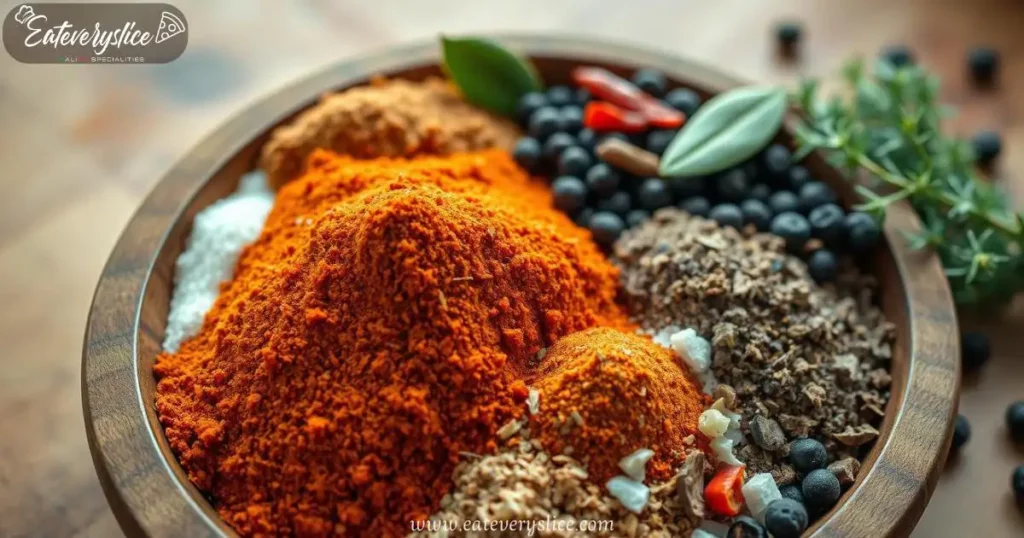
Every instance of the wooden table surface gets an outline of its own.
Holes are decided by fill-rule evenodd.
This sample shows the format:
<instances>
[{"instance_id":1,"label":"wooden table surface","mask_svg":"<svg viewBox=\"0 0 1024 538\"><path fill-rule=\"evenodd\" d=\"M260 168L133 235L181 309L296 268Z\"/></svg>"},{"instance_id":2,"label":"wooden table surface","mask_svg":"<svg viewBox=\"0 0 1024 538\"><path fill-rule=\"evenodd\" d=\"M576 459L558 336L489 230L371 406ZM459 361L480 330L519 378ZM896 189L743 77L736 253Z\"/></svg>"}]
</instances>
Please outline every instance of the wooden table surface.
<instances>
[{"instance_id":1,"label":"wooden table surface","mask_svg":"<svg viewBox=\"0 0 1024 538\"><path fill-rule=\"evenodd\" d=\"M165 66L21 65L0 54L0 290L0 537L119 536L120 531L99 488L85 440L80 395L80 350L85 318L95 283L111 247L134 208L164 170L209 130L262 94L312 70L346 56L444 32L456 34L493 30L525 30L582 33L651 45L704 61L751 79L792 83L802 74L831 75L850 54L874 55L885 43L911 44L922 63L943 75L946 99L963 110L950 127L964 134L979 128L996 128L1006 136L998 176L1019 206L1024 196L1024 2L940 0L681 1L677 0L598 1L584 0L493 2L460 0L344 2L330 0L174 2L189 18L189 47L181 58ZM1024 536L1024 515L1012 501L1008 481L1013 466L1024 462L1024 449L1009 444L1001 419L1008 402L1024 398L1024 339L1012 331L1024 324L1024 309L1020 301L998 320L964 320L993 334L996 355L978 378L966 381L961 408L973 425L973 438L961 457L949 465L914 537ZM995 91L979 92L965 82L964 52L976 43L997 47L1004 59L1002 83ZM780 64L771 45L772 23L783 18L803 21L807 34L799 63ZM3 14L17 3L0 1Z\"/></svg>"}]
</instances>

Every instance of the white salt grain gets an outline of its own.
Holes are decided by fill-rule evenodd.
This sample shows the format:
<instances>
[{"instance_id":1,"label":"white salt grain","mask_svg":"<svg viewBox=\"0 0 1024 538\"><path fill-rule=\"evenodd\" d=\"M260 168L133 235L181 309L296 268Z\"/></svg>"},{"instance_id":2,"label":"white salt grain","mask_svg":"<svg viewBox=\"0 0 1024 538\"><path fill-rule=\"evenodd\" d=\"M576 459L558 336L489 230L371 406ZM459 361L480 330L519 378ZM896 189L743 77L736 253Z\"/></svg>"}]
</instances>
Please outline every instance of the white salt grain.
<instances>
[{"instance_id":1,"label":"white salt grain","mask_svg":"<svg viewBox=\"0 0 1024 538\"><path fill-rule=\"evenodd\" d=\"M670 325L662 328L652 335L653 341L663 347L671 349L672 348L670 339L672 335L680 331L680 327L674 325Z\"/></svg>"},{"instance_id":2,"label":"white salt grain","mask_svg":"<svg viewBox=\"0 0 1024 538\"><path fill-rule=\"evenodd\" d=\"M709 445L715 457L719 462L734 466L740 466L744 464L733 454L734 441L726 437L719 437L712 440Z\"/></svg>"},{"instance_id":3,"label":"white salt grain","mask_svg":"<svg viewBox=\"0 0 1024 538\"><path fill-rule=\"evenodd\" d=\"M683 359L689 368L696 374L700 375L709 370L711 365L711 347L709 342L697 334L692 328L688 328L673 334L670 337L670 345Z\"/></svg>"},{"instance_id":4,"label":"white salt grain","mask_svg":"<svg viewBox=\"0 0 1024 538\"><path fill-rule=\"evenodd\" d=\"M722 437L730 427L730 419L717 409L709 408L702 413L698 419L698 427L701 432L711 439Z\"/></svg>"},{"instance_id":5,"label":"white salt grain","mask_svg":"<svg viewBox=\"0 0 1024 538\"><path fill-rule=\"evenodd\" d=\"M653 340L664 347L674 350L681 358L685 366L693 372L702 383L702 389L704 393L710 395L719 384L711 368L712 362L712 345L692 328L682 329L675 325L667 325L651 335Z\"/></svg>"},{"instance_id":6,"label":"white salt grain","mask_svg":"<svg viewBox=\"0 0 1024 538\"><path fill-rule=\"evenodd\" d=\"M628 510L639 515L646 506L650 498L650 489L642 483L636 481L624 476L615 476L606 483L606 487L610 495L616 499Z\"/></svg>"},{"instance_id":7,"label":"white salt grain","mask_svg":"<svg viewBox=\"0 0 1024 538\"><path fill-rule=\"evenodd\" d=\"M770 503L782 497L779 489L774 479L770 473L761 473L755 475L748 479L741 489L745 503L751 513L759 522L764 523L764 516Z\"/></svg>"},{"instance_id":8,"label":"white salt grain","mask_svg":"<svg viewBox=\"0 0 1024 538\"><path fill-rule=\"evenodd\" d=\"M620 469L630 478L639 482L643 482L646 477L646 463L653 457L654 453L651 449L645 448L641 448L620 460L619 465Z\"/></svg>"},{"instance_id":9,"label":"white salt grain","mask_svg":"<svg viewBox=\"0 0 1024 538\"><path fill-rule=\"evenodd\" d=\"M540 408L540 391L534 388L530 388L528 394L527 401L526 401L530 415L534 415L538 413Z\"/></svg>"},{"instance_id":10,"label":"white salt grain","mask_svg":"<svg viewBox=\"0 0 1024 538\"><path fill-rule=\"evenodd\" d=\"M236 192L218 201L199 212L194 219L192 233L176 262L174 284L163 349L169 352L175 352L183 341L195 335L201 327L204 318L218 296L220 283L231 278L235 264L242 249L259 235L275 197L269 188L264 173L256 171L243 176Z\"/></svg>"}]
</instances>

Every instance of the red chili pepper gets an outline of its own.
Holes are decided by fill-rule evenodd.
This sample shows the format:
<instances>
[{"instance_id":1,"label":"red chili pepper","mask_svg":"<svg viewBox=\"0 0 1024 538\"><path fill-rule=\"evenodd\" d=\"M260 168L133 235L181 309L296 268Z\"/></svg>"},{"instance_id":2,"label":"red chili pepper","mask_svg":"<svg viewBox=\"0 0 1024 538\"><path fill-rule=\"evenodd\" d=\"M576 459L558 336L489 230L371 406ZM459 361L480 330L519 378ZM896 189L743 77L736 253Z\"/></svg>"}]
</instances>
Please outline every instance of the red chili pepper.
<instances>
[{"instance_id":1,"label":"red chili pepper","mask_svg":"<svg viewBox=\"0 0 1024 538\"><path fill-rule=\"evenodd\" d=\"M600 101L591 101L586 106L584 112L584 125L595 131L619 131L629 133L638 133L647 130L647 122L644 116L638 112L622 108L611 103Z\"/></svg>"},{"instance_id":2,"label":"red chili pepper","mask_svg":"<svg viewBox=\"0 0 1024 538\"><path fill-rule=\"evenodd\" d=\"M573 79L580 86L587 89L594 96L624 108L637 111L643 114L649 124L657 128L673 129L682 126L685 120L684 114L641 90L630 82L605 69L596 67L580 67L573 70Z\"/></svg>"},{"instance_id":3,"label":"red chili pepper","mask_svg":"<svg viewBox=\"0 0 1024 538\"><path fill-rule=\"evenodd\" d=\"M743 485L745 466L727 467L720 470L707 485L704 492L705 502L709 509L720 515L732 517L740 513L744 501L741 489Z\"/></svg>"}]
</instances>

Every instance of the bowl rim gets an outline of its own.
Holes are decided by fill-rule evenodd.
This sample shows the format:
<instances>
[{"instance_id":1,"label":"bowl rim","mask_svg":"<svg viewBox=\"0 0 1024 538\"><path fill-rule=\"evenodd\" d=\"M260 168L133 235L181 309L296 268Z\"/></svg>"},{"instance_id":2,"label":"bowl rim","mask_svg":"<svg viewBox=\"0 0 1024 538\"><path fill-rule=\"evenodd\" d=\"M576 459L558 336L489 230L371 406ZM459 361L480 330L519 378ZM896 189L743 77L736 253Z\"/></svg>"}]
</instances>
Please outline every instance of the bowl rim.
<instances>
[{"instance_id":1,"label":"bowl rim","mask_svg":"<svg viewBox=\"0 0 1024 538\"><path fill-rule=\"evenodd\" d=\"M94 295L85 332L82 359L82 398L89 447L103 490L122 529L130 536L157 536L182 533L192 536L222 536L233 533L210 506L197 500L195 487L185 481L180 466L166 457L166 441L148 417L153 403L144 401L139 381L151 371L140 372L139 334L146 330L142 307L157 257L201 188L257 137L285 118L302 109L325 91L350 86L374 73L391 72L438 62L439 49L435 41L422 41L339 61L250 103L199 142L151 190L125 228L103 270ZM953 300L941 266L935 255L910 251L899 230L918 229L920 224L908 204L898 204L889 210L884 232L903 293L909 331L908 370L902 399L886 407L886 427L872 452L874 460L829 516L819 521L807 535L817 537L859 536L856 529L871 529L873 536L907 536L919 518L934 488L950 442L960 384L959 337ZM634 45L589 37L520 33L486 35L535 57L571 58L657 67L717 92L740 84L741 80L677 55Z\"/></svg>"}]
</instances>

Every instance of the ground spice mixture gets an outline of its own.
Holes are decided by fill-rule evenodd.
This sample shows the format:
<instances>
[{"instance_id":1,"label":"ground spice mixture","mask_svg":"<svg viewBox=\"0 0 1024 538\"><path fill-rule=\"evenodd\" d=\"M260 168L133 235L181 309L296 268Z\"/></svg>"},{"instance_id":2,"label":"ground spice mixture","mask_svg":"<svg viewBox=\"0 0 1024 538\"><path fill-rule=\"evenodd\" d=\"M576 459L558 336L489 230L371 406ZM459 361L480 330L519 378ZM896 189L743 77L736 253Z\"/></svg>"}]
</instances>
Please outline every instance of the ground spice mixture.
<instances>
[{"instance_id":1,"label":"ground spice mixture","mask_svg":"<svg viewBox=\"0 0 1024 538\"><path fill-rule=\"evenodd\" d=\"M697 420L710 400L701 393L700 385L681 363L675 353L656 344L648 338L611 329L596 328L567 336L554 345L534 373L530 384L538 390L540 399L539 412L532 415L531 426L544 448L554 454L571 454L584 463L595 482L602 484L614 476L622 473L618 466L619 460L641 448L653 449L654 457L647 464L647 475L656 480L668 480L684 459L688 449L706 442L697 429Z\"/></svg>"},{"instance_id":2,"label":"ground spice mixture","mask_svg":"<svg viewBox=\"0 0 1024 538\"><path fill-rule=\"evenodd\" d=\"M874 440L888 398L891 379L888 373L895 328L871 302L873 284L848 267L835 286L818 287L809 276L805 264L785 254L783 240L767 234L749 235L673 209L659 211L650 222L626 234L616 245L614 259L622 267L624 292L636 322L651 333L690 327L711 341L713 348L713 372L719 381L734 386L743 419L743 429L751 443L741 449L738 454L752 472L771 471L782 485L793 479L793 473L784 462L788 441L807 436L823 441L835 459L857 452L857 448Z\"/></svg>"},{"instance_id":3,"label":"ground spice mixture","mask_svg":"<svg viewBox=\"0 0 1024 538\"><path fill-rule=\"evenodd\" d=\"M546 186L534 183L500 151L440 158L358 161L319 151L311 157L306 174L281 190L261 236L241 254L233 280L227 283L197 336L183 343L178 353L160 355L154 369L158 379L156 409L170 444L192 481L211 498L223 518L243 535L275 534L392 536L407 533L409 520L428 517L451 486L451 475L461 452L488 453L497 450L499 428L523 414L529 391L523 380L541 350L565 335L596 325L627 328L628 322L615 304L618 272L578 228L553 209Z\"/></svg>"},{"instance_id":4,"label":"ground spice mixture","mask_svg":"<svg viewBox=\"0 0 1024 538\"><path fill-rule=\"evenodd\" d=\"M661 538L685 536L700 523L701 517L690 512L692 499L701 496L682 482L691 476L682 473L651 486L651 497L645 510L639 515L628 511L601 486L595 483L586 466L567 454L551 456L540 448L540 441L524 436L513 449L495 455L468 458L456 468L453 491L441 500L441 510L430 518L439 527L447 523L448 532L439 531L414 533L409 537L462 536L469 538L524 536L524 532L462 532L449 529L461 529L464 522L481 521L531 521L536 536L557 537L615 536ZM688 461L698 464L693 470L699 476L704 474L704 456L694 449ZM568 525L545 527L549 521L572 522Z\"/></svg>"},{"instance_id":5,"label":"ground spice mixture","mask_svg":"<svg viewBox=\"0 0 1024 538\"><path fill-rule=\"evenodd\" d=\"M359 158L400 157L427 154L446 154L491 148L510 149L518 137L518 130L514 124L466 103L448 81L434 77L421 82L407 80L377 78L369 84L326 95L318 103L300 114L293 121L274 130L262 150L261 167L267 171L271 185L276 188L300 174L308 156L318 147Z\"/></svg>"}]
</instances>

